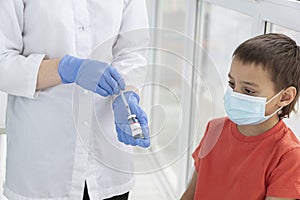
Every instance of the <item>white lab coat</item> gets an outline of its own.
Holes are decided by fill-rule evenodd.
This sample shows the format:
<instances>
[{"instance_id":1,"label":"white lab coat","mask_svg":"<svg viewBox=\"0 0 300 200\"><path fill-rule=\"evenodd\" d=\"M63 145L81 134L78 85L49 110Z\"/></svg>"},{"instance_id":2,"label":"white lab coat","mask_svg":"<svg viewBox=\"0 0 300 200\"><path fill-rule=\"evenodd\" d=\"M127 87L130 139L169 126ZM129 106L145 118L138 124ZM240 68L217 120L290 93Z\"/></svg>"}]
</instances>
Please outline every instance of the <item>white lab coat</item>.
<instances>
[{"instance_id":1,"label":"white lab coat","mask_svg":"<svg viewBox=\"0 0 300 200\"><path fill-rule=\"evenodd\" d=\"M0 0L0 90L8 93L6 128L7 136L7 161L4 194L10 200L35 200L39 199L56 200L81 200L86 179L90 196L92 200L97 200L121 194L131 190L134 184L132 169L133 162L131 148L118 142L114 127L113 114L111 107L112 97L101 97L85 90L75 84L61 85L37 91L36 87L37 75L41 61L45 58L56 58L68 54L84 58L89 57L112 63L126 79L127 84L140 87L141 81L140 77L136 79L134 70L145 64L145 59L137 53L129 54L125 52L139 47L147 43L147 34L132 33L124 34L128 31L147 27L147 14L144 0L39 0ZM139 71L139 75L144 74Z\"/></svg>"}]
</instances>

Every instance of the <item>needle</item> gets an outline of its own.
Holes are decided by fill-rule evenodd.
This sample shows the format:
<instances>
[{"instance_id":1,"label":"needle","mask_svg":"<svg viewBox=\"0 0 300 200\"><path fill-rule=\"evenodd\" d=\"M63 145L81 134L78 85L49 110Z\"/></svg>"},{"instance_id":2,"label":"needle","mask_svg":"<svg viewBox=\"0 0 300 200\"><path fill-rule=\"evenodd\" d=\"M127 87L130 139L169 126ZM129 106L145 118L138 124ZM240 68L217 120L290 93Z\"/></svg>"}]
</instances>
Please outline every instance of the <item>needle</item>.
<instances>
[{"instance_id":1,"label":"needle","mask_svg":"<svg viewBox=\"0 0 300 200\"><path fill-rule=\"evenodd\" d=\"M129 107L128 103L124 95L124 93L121 89L120 92L121 96L126 108L127 112L129 116L131 115L131 111Z\"/></svg>"}]
</instances>

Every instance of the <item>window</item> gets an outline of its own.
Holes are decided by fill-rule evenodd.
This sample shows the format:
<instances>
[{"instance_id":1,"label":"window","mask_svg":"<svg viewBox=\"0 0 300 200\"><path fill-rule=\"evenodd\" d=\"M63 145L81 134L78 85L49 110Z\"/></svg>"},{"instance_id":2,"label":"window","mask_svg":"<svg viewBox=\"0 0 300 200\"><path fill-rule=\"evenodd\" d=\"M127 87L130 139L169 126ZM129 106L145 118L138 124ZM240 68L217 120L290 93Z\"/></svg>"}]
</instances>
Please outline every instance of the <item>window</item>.
<instances>
[{"instance_id":1,"label":"window","mask_svg":"<svg viewBox=\"0 0 300 200\"><path fill-rule=\"evenodd\" d=\"M180 0L176 1L158 0L147 0L151 25L156 28L152 31L154 39L152 54L154 59L149 68L149 84L145 88L150 95L144 95L143 101L149 101L148 112L150 116L152 134L152 148L150 153L143 157L138 156L137 163L139 171L144 167L150 171L137 177L137 190L133 191L132 199L139 199L137 194L138 188L143 188L145 178L156 186L155 199L178 199L189 182L194 169L191 154L201 139L207 121L211 118L224 115L223 100L224 89L227 84L227 75L231 61L231 56L234 50L240 43L253 36L267 32L283 32L299 42L300 20L293 20L300 18L300 2L285 0L266 0L262 1L250 0L241 1L237 0ZM296 126L295 122L292 126Z\"/></svg>"}]
</instances>

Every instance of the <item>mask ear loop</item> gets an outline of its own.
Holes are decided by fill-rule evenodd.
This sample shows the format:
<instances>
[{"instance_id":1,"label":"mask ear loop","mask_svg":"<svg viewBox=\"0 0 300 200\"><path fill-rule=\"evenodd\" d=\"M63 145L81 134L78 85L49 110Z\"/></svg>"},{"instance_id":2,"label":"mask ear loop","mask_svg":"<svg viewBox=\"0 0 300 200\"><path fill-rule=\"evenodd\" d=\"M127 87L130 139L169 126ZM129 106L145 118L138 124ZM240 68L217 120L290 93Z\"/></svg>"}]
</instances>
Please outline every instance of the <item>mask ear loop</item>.
<instances>
[{"instance_id":1,"label":"mask ear loop","mask_svg":"<svg viewBox=\"0 0 300 200\"><path fill-rule=\"evenodd\" d=\"M272 101L274 99L280 95L284 90L283 88L282 90L271 98L266 102L266 105ZM270 117L276 114L276 113L280 114L282 113L279 113L280 111L283 112L281 111L283 107L282 105L281 107L271 114L267 116Z\"/></svg>"},{"instance_id":2,"label":"mask ear loop","mask_svg":"<svg viewBox=\"0 0 300 200\"><path fill-rule=\"evenodd\" d=\"M281 94L284 90L283 88L282 90L275 95L266 102L266 105L270 102Z\"/></svg>"}]
</instances>

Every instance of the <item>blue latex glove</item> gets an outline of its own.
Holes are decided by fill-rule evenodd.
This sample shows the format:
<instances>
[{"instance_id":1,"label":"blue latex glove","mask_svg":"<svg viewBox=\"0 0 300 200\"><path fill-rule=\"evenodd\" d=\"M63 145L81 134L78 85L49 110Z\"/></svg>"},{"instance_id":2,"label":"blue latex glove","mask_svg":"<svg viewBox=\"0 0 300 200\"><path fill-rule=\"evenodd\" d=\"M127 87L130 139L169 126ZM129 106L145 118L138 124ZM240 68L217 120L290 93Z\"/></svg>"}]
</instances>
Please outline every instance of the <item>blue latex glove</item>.
<instances>
[{"instance_id":1,"label":"blue latex glove","mask_svg":"<svg viewBox=\"0 0 300 200\"><path fill-rule=\"evenodd\" d=\"M68 55L65 55L61 60L58 66L58 72L61 78L62 83L66 84L71 83L75 83L82 87L86 89L94 92L102 96L106 96L115 94L119 94L120 90L119 88L125 89L125 84L124 80L118 71L113 67L110 64L94 60L82 59Z\"/></svg>"},{"instance_id":2,"label":"blue latex glove","mask_svg":"<svg viewBox=\"0 0 300 200\"><path fill-rule=\"evenodd\" d=\"M115 99L112 105L113 106L115 122L115 126L118 136L118 140L128 145L136 146L137 145L146 148L150 146L150 141L148 123L147 115L146 114L139 105L139 101L140 99L138 95L136 93L129 91L130 92L125 92L124 95L127 101L130 108L132 114L135 114L141 126L144 138L145 139L135 139L132 135L132 134L128 121L128 114L123 101L120 95Z\"/></svg>"}]
</instances>

